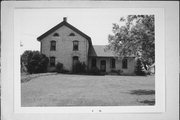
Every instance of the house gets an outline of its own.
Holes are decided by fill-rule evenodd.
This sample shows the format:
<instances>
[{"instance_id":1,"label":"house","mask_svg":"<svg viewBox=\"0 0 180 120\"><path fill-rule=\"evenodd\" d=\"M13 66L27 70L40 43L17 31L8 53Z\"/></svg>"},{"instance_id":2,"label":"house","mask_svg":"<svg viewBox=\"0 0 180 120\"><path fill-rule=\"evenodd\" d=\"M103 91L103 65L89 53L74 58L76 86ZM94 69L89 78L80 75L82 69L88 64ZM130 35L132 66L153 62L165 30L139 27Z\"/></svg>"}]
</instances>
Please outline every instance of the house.
<instances>
[{"instance_id":1,"label":"house","mask_svg":"<svg viewBox=\"0 0 180 120\"><path fill-rule=\"evenodd\" d=\"M104 50L105 46L101 45L93 45L90 37L73 26L67 22L67 18L65 17L64 17L62 22L57 25L40 36L36 39L41 43L41 53L45 54L49 58L50 62L49 61L48 71L53 71L55 70L55 66L57 62L63 63L64 69L71 71L73 70L73 66L78 62L76 61L84 62L87 67L90 71L93 67L96 67L103 72L109 72L117 70L122 70L124 74L134 74L135 64L135 57L120 58L116 57L115 56L112 51L106 51Z\"/></svg>"}]
</instances>

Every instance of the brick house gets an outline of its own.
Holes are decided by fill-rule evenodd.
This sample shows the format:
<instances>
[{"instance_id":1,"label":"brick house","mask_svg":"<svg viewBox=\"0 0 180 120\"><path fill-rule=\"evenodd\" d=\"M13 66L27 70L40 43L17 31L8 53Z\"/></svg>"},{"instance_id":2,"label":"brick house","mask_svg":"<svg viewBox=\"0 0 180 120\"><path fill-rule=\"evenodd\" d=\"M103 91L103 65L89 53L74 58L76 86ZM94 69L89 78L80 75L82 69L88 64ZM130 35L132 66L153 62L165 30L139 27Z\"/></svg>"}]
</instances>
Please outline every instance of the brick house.
<instances>
[{"instance_id":1,"label":"brick house","mask_svg":"<svg viewBox=\"0 0 180 120\"><path fill-rule=\"evenodd\" d=\"M71 71L73 70L73 65L78 61L86 63L87 69L92 69L90 68L96 67L103 72L110 72L113 70L122 70L124 74L134 74L135 65L136 61L134 56L130 57L124 58L123 59L115 57L112 51L106 51L104 50L105 46L101 45L92 45L92 43L91 38L67 22L67 18L65 17L64 17L62 22L57 25L40 36L36 39L41 43L41 53L45 54L49 58L50 62L49 61L48 71L52 71L55 70L55 66L57 62L63 63L64 69Z\"/></svg>"}]
</instances>

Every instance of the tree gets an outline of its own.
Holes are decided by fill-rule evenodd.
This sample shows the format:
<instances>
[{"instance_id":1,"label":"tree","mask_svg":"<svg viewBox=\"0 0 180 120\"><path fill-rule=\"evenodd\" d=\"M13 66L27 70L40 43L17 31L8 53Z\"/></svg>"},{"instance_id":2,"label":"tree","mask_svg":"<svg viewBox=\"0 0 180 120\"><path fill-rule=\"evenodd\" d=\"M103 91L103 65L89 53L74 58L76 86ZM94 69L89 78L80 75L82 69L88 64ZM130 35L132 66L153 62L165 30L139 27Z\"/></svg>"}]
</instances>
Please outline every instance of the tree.
<instances>
[{"instance_id":1,"label":"tree","mask_svg":"<svg viewBox=\"0 0 180 120\"><path fill-rule=\"evenodd\" d=\"M135 70L135 74L138 75L142 75L140 76L146 75L146 71L143 64L141 59L137 59L137 62Z\"/></svg>"},{"instance_id":2,"label":"tree","mask_svg":"<svg viewBox=\"0 0 180 120\"><path fill-rule=\"evenodd\" d=\"M32 74L33 73L42 73L47 71L47 68L49 60L48 57L47 57L43 54L42 54L38 51L32 51L28 50L24 52L21 56L21 67L23 64L26 68L28 73Z\"/></svg>"},{"instance_id":3,"label":"tree","mask_svg":"<svg viewBox=\"0 0 180 120\"><path fill-rule=\"evenodd\" d=\"M134 55L134 56L141 57L143 61L144 62L149 65L155 62L155 42L154 21L154 15L129 15L126 17L121 17L120 20L120 24L117 24L115 23L114 22L112 32L113 30L113 34L108 36L108 40L109 44L106 46L106 50L110 50L114 51L115 54L120 57L126 57Z\"/></svg>"},{"instance_id":4,"label":"tree","mask_svg":"<svg viewBox=\"0 0 180 120\"><path fill-rule=\"evenodd\" d=\"M86 73L86 64L83 62L78 61L73 67L73 72L76 73Z\"/></svg>"}]
</instances>

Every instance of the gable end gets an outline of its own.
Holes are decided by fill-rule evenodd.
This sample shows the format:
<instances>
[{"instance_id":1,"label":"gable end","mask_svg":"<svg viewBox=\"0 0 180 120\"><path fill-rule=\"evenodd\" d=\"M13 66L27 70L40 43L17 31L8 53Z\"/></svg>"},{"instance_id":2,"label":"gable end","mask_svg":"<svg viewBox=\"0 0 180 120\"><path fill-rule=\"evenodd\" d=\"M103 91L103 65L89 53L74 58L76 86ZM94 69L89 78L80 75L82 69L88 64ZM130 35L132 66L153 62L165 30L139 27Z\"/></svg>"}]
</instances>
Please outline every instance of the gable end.
<instances>
[{"instance_id":1,"label":"gable end","mask_svg":"<svg viewBox=\"0 0 180 120\"><path fill-rule=\"evenodd\" d=\"M68 27L82 36L87 39L90 45L92 45L91 38L76 28L70 24L65 21L62 22L49 30L37 38L38 41L40 41L44 38L58 29L64 25Z\"/></svg>"}]
</instances>

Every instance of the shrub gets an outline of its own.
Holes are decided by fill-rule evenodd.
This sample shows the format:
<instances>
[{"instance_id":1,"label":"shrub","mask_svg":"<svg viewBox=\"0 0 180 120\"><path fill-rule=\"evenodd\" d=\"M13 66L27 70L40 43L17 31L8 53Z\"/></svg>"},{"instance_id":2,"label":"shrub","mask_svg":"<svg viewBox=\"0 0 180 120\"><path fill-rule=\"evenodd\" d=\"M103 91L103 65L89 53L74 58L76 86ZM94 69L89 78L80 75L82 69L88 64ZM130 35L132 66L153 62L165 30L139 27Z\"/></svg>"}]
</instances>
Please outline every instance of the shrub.
<instances>
[{"instance_id":1,"label":"shrub","mask_svg":"<svg viewBox=\"0 0 180 120\"><path fill-rule=\"evenodd\" d=\"M101 74L100 70L96 67L92 67L88 73L94 75L100 75Z\"/></svg>"},{"instance_id":2,"label":"shrub","mask_svg":"<svg viewBox=\"0 0 180 120\"><path fill-rule=\"evenodd\" d=\"M56 72L61 73L63 72L63 64L59 62L56 64Z\"/></svg>"},{"instance_id":3,"label":"shrub","mask_svg":"<svg viewBox=\"0 0 180 120\"><path fill-rule=\"evenodd\" d=\"M29 51L25 51L21 56L21 66L24 65L22 66L26 67L27 72L31 74L34 73L42 73L47 72L47 68L49 60L48 57L47 57L43 54L42 54L38 51L33 51L27 50Z\"/></svg>"},{"instance_id":4,"label":"shrub","mask_svg":"<svg viewBox=\"0 0 180 120\"><path fill-rule=\"evenodd\" d=\"M86 66L84 62L80 62L78 61L73 67L73 73L86 73Z\"/></svg>"},{"instance_id":5,"label":"shrub","mask_svg":"<svg viewBox=\"0 0 180 120\"><path fill-rule=\"evenodd\" d=\"M136 75L145 76L146 75L146 71L143 64L141 59L137 59L137 65L136 63L135 73Z\"/></svg>"},{"instance_id":6,"label":"shrub","mask_svg":"<svg viewBox=\"0 0 180 120\"><path fill-rule=\"evenodd\" d=\"M70 73L70 71L64 69L63 68L62 73Z\"/></svg>"},{"instance_id":7,"label":"shrub","mask_svg":"<svg viewBox=\"0 0 180 120\"><path fill-rule=\"evenodd\" d=\"M111 70L112 73L116 73L116 74L120 75L124 72L121 70Z\"/></svg>"}]
</instances>

